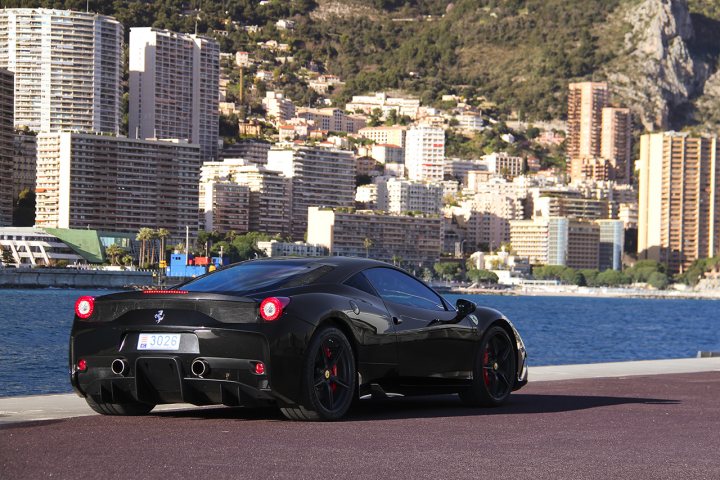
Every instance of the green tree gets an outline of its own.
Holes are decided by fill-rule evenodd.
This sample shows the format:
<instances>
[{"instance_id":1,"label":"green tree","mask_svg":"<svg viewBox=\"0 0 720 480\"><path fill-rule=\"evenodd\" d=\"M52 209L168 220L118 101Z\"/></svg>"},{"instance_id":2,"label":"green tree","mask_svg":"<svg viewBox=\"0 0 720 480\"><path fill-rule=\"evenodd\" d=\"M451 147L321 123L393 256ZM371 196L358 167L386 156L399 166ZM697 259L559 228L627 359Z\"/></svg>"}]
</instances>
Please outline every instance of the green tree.
<instances>
[{"instance_id":1,"label":"green tree","mask_svg":"<svg viewBox=\"0 0 720 480\"><path fill-rule=\"evenodd\" d=\"M648 277L647 283L655 289L662 290L666 289L669 284L668 276L664 273L660 272L654 272Z\"/></svg>"},{"instance_id":2,"label":"green tree","mask_svg":"<svg viewBox=\"0 0 720 480\"><path fill-rule=\"evenodd\" d=\"M455 279L460 273L460 265L456 262L438 262L433 265L434 271L443 279L449 281Z\"/></svg>"},{"instance_id":3,"label":"green tree","mask_svg":"<svg viewBox=\"0 0 720 480\"><path fill-rule=\"evenodd\" d=\"M498 276L493 272L488 270L480 269L472 269L467 271L467 276L472 282L479 283L486 283L497 284L499 280Z\"/></svg>"},{"instance_id":4,"label":"green tree","mask_svg":"<svg viewBox=\"0 0 720 480\"><path fill-rule=\"evenodd\" d=\"M170 231L165 228L160 228L156 231L156 235L160 241L160 252L159 259L162 261L166 261L167 257L166 252L166 240L170 235Z\"/></svg>"},{"instance_id":5,"label":"green tree","mask_svg":"<svg viewBox=\"0 0 720 480\"><path fill-rule=\"evenodd\" d=\"M4 266L14 265L14 259L12 254L9 248L0 247L2 251L1 261Z\"/></svg>"},{"instance_id":6,"label":"green tree","mask_svg":"<svg viewBox=\"0 0 720 480\"><path fill-rule=\"evenodd\" d=\"M109 258L111 265L119 265L118 261L118 257L124 254L126 250L118 245L113 243L105 248L105 253Z\"/></svg>"},{"instance_id":7,"label":"green tree","mask_svg":"<svg viewBox=\"0 0 720 480\"><path fill-rule=\"evenodd\" d=\"M596 281L599 286L608 286L613 287L630 283L632 279L624 273L616 270L609 269L599 273L596 278Z\"/></svg>"},{"instance_id":8,"label":"green tree","mask_svg":"<svg viewBox=\"0 0 720 480\"><path fill-rule=\"evenodd\" d=\"M153 230L146 227L142 227L138 232L135 239L141 243L140 248L140 254L139 258L138 263L141 268L145 268L147 263L148 263L147 258L147 243L152 239Z\"/></svg>"}]
</instances>

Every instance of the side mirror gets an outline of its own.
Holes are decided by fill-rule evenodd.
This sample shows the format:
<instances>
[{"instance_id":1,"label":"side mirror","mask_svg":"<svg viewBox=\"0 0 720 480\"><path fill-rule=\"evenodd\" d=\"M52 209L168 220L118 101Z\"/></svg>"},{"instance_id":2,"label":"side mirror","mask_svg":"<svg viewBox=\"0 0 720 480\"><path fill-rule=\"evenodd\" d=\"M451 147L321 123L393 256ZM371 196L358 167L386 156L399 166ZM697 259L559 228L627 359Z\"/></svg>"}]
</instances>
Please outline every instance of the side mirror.
<instances>
[{"instance_id":1,"label":"side mirror","mask_svg":"<svg viewBox=\"0 0 720 480\"><path fill-rule=\"evenodd\" d=\"M477 308L476 304L468 300L462 299L458 299L456 302L456 306L458 313L458 318L463 318L468 315L474 312Z\"/></svg>"}]
</instances>

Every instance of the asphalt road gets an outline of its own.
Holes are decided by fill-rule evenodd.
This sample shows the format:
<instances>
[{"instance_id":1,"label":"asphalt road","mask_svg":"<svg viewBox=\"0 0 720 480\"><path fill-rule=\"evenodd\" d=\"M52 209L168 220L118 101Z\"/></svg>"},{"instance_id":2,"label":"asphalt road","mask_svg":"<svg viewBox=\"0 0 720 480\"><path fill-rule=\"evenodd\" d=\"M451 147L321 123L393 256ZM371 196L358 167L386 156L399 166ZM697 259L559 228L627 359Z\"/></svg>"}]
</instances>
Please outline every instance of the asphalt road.
<instances>
[{"instance_id":1,"label":"asphalt road","mask_svg":"<svg viewBox=\"0 0 720 480\"><path fill-rule=\"evenodd\" d=\"M401 479L511 478L516 479L720 479L720 371L690 374L575 380L532 383L512 397L510 405L496 409L467 409L452 396L397 399L359 404L346 421L334 423L305 423L284 421L274 410L211 408L161 413L145 417L114 417L92 416L0 426L0 478L6 480L20 478L93 478L171 479L175 478L252 479L380 478Z\"/></svg>"}]
</instances>

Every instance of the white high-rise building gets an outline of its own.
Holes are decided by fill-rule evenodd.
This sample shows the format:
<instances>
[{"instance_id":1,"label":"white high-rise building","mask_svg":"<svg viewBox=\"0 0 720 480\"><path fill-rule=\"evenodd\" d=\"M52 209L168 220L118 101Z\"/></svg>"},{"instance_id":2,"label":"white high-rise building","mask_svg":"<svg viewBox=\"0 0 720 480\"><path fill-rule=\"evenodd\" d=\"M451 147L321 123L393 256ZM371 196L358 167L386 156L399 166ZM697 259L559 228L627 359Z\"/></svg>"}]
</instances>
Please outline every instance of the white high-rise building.
<instances>
[{"instance_id":1,"label":"white high-rise building","mask_svg":"<svg viewBox=\"0 0 720 480\"><path fill-rule=\"evenodd\" d=\"M0 68L6 68L15 73L15 108L14 122L16 126L26 126L33 131L46 132L66 130L118 134L120 124L123 26L114 18L96 14L65 10L16 8L0 10Z\"/></svg>"},{"instance_id":2,"label":"white high-rise building","mask_svg":"<svg viewBox=\"0 0 720 480\"><path fill-rule=\"evenodd\" d=\"M443 129L424 125L409 128L406 134L405 157L405 164L408 174L409 180L442 181L444 176L445 138L445 133Z\"/></svg>"},{"instance_id":3,"label":"white high-rise building","mask_svg":"<svg viewBox=\"0 0 720 480\"><path fill-rule=\"evenodd\" d=\"M179 33L147 27L130 29L129 62L129 84L130 92L129 115L129 137L143 139L184 139L201 146L201 155L204 160L215 160L218 156L219 110L218 97L220 67L219 62L219 45L215 40L197 35Z\"/></svg>"},{"instance_id":4,"label":"white high-rise building","mask_svg":"<svg viewBox=\"0 0 720 480\"><path fill-rule=\"evenodd\" d=\"M287 146L273 147L268 154L267 169L278 171L291 180L291 193L289 197L291 216L291 236L297 240L302 239L307 231L308 208L320 206L335 207L354 207L355 187L355 160L351 152L330 147L314 146Z\"/></svg>"}]
</instances>

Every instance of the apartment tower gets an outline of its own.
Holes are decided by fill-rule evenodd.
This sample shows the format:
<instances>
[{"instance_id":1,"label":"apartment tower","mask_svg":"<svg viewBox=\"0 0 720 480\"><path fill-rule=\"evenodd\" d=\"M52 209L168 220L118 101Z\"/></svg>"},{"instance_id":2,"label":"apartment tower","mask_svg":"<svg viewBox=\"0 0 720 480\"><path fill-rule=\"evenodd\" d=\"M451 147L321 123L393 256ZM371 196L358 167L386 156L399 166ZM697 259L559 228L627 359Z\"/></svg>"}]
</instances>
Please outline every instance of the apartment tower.
<instances>
[{"instance_id":1,"label":"apartment tower","mask_svg":"<svg viewBox=\"0 0 720 480\"><path fill-rule=\"evenodd\" d=\"M328 147L302 146L276 146L269 151L267 168L281 173L291 181L289 200L290 206L291 235L294 240L302 240L307 232L308 207L316 206L339 207L354 207L355 187L355 160L351 152Z\"/></svg>"},{"instance_id":2,"label":"apartment tower","mask_svg":"<svg viewBox=\"0 0 720 480\"><path fill-rule=\"evenodd\" d=\"M37 148L36 227L94 229L133 233L144 227L150 226L167 228L175 238L184 236L186 225L196 232L198 221L198 181L200 166L199 146L176 141L162 141L140 140L103 135L58 132L38 135Z\"/></svg>"},{"instance_id":3,"label":"apartment tower","mask_svg":"<svg viewBox=\"0 0 720 480\"><path fill-rule=\"evenodd\" d=\"M445 145L445 133L443 129L424 125L409 128L406 133L405 156L405 166L410 180L436 181L442 181L444 177Z\"/></svg>"},{"instance_id":4,"label":"apartment tower","mask_svg":"<svg viewBox=\"0 0 720 480\"><path fill-rule=\"evenodd\" d=\"M717 136L693 137L686 133L664 132L641 136L640 155L638 163L639 176L638 255L639 259L653 259L667 264L670 273L683 272L695 259L711 257L720 254L720 147Z\"/></svg>"},{"instance_id":5,"label":"apartment tower","mask_svg":"<svg viewBox=\"0 0 720 480\"><path fill-rule=\"evenodd\" d=\"M571 159L600 156L601 150L602 116L602 109L609 104L609 95L607 83L587 82L569 84L568 105L568 119L567 124L568 134L567 138L568 150L568 155Z\"/></svg>"},{"instance_id":6,"label":"apartment tower","mask_svg":"<svg viewBox=\"0 0 720 480\"><path fill-rule=\"evenodd\" d=\"M32 131L45 132L64 130L118 134L120 124L123 26L114 18L96 14L64 10L16 8L0 10L0 68L6 68L15 73L15 126L26 126Z\"/></svg>"},{"instance_id":7,"label":"apartment tower","mask_svg":"<svg viewBox=\"0 0 720 480\"><path fill-rule=\"evenodd\" d=\"M130 93L128 137L142 139L185 139L191 143L200 145L202 160L214 160L218 158L219 109L218 104L219 74L219 45L215 40L197 35L179 33L147 27L130 29L129 62L129 83Z\"/></svg>"},{"instance_id":8,"label":"apartment tower","mask_svg":"<svg viewBox=\"0 0 720 480\"><path fill-rule=\"evenodd\" d=\"M602 123L600 156L610 162L611 168L610 178L621 183L632 183L632 171L631 167L632 161L631 157L632 153L632 118L630 110L626 108L607 107L602 109Z\"/></svg>"},{"instance_id":9,"label":"apartment tower","mask_svg":"<svg viewBox=\"0 0 720 480\"><path fill-rule=\"evenodd\" d=\"M13 73L5 69L0 68L0 185L3 185L0 189L0 226L8 226L12 224L13 183L13 167L14 163L13 154L13 141L14 137L13 114L13 102L14 96L13 77Z\"/></svg>"}]
</instances>

